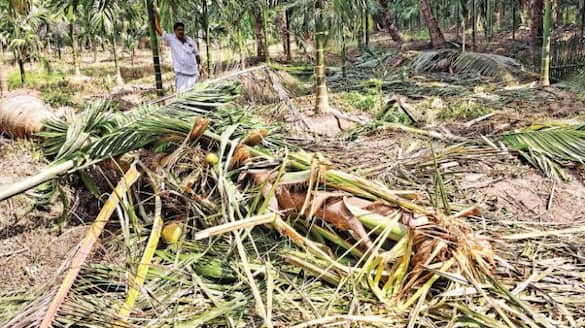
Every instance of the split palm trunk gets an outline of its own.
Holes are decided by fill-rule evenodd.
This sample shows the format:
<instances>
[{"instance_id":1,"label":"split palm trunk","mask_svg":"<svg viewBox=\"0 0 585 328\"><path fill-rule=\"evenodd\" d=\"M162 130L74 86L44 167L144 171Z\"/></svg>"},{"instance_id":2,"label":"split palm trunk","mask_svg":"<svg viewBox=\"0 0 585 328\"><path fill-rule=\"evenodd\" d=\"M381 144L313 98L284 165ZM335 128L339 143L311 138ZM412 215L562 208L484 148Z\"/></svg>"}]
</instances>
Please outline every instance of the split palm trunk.
<instances>
[{"instance_id":1,"label":"split palm trunk","mask_svg":"<svg viewBox=\"0 0 585 328\"><path fill-rule=\"evenodd\" d=\"M70 35L72 42L72 50L74 67L75 71L75 75L79 76L80 74L81 76L80 67L78 49L78 41L74 31L74 27L73 23L69 23L69 29Z\"/></svg>"},{"instance_id":2,"label":"split palm trunk","mask_svg":"<svg viewBox=\"0 0 585 328\"><path fill-rule=\"evenodd\" d=\"M324 14L326 0L317 0L316 4L315 19L315 36L316 58L315 72L316 78L316 98L315 113L318 114L324 113L329 110L328 95L326 80L325 48L327 36L327 27L325 21L325 12Z\"/></svg>"},{"instance_id":3,"label":"split palm trunk","mask_svg":"<svg viewBox=\"0 0 585 328\"><path fill-rule=\"evenodd\" d=\"M445 40L442 32L439 27L438 23L432 13L431 9L427 0L420 0L419 5L424 19L428 29L431 40L432 48L441 48L445 46Z\"/></svg>"},{"instance_id":4,"label":"split palm trunk","mask_svg":"<svg viewBox=\"0 0 585 328\"><path fill-rule=\"evenodd\" d=\"M159 45L154 26L153 0L146 0L146 8L148 16L149 24L149 30L153 61L155 77L155 82L157 93L159 97L164 95L161 70L159 49Z\"/></svg>"},{"instance_id":5,"label":"split palm trunk","mask_svg":"<svg viewBox=\"0 0 585 328\"><path fill-rule=\"evenodd\" d=\"M544 86L549 86L550 84L549 72L550 64L550 36L552 20L552 0L545 0L545 9L543 31L543 45L542 49L541 70L541 84Z\"/></svg>"},{"instance_id":6,"label":"split palm trunk","mask_svg":"<svg viewBox=\"0 0 585 328\"><path fill-rule=\"evenodd\" d=\"M378 0L382 11L382 20L383 28L387 30L393 40L401 44L404 40L403 37L398 28L394 24L391 16L389 11L388 0Z\"/></svg>"}]
</instances>

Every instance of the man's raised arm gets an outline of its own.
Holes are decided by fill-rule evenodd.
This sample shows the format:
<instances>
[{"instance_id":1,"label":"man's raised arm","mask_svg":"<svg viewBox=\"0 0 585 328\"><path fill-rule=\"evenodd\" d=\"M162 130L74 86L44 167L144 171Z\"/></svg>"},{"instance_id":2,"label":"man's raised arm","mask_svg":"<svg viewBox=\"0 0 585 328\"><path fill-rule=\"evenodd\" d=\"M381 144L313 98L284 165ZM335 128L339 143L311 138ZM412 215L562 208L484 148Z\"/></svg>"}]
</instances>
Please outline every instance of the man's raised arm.
<instances>
[{"instance_id":1,"label":"man's raised arm","mask_svg":"<svg viewBox=\"0 0 585 328\"><path fill-rule=\"evenodd\" d=\"M163 35L163 31L160 25L159 18L158 7L157 9L156 5L152 7L154 19L155 27L154 25L155 30L159 36L161 36Z\"/></svg>"}]
</instances>

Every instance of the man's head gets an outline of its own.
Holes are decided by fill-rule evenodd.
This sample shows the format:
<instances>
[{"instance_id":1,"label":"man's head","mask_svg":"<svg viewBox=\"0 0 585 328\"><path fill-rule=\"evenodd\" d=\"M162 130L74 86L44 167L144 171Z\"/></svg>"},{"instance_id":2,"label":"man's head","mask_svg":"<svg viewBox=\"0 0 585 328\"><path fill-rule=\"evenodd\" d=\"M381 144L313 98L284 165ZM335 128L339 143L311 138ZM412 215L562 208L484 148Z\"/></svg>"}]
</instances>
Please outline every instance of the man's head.
<instances>
[{"instance_id":1,"label":"man's head","mask_svg":"<svg viewBox=\"0 0 585 328\"><path fill-rule=\"evenodd\" d=\"M181 40L185 40L185 26L182 22L178 22L174 24L174 32L177 38Z\"/></svg>"}]
</instances>

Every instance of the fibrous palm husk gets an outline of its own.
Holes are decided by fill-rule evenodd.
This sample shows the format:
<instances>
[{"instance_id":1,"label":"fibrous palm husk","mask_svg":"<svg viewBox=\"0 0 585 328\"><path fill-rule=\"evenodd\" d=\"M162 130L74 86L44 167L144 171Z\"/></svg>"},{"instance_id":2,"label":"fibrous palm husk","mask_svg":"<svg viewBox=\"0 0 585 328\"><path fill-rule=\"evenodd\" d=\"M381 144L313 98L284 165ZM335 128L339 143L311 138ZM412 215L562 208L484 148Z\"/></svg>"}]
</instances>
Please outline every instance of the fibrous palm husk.
<instances>
[{"instance_id":1,"label":"fibrous palm husk","mask_svg":"<svg viewBox=\"0 0 585 328\"><path fill-rule=\"evenodd\" d=\"M34 96L28 95L16 95L0 99L0 132L8 135L12 137L16 137L20 138L30 136L42 129L44 121L52 117L52 114L47 106L41 100Z\"/></svg>"}]
</instances>

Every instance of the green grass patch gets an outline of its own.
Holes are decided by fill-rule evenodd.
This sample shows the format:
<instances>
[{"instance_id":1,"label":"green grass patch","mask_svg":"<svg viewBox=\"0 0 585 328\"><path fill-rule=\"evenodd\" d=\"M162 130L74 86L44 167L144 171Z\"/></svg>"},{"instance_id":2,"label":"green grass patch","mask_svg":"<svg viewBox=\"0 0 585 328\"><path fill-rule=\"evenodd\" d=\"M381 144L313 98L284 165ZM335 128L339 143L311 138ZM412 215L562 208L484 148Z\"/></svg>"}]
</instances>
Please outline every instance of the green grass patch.
<instances>
[{"instance_id":1,"label":"green grass patch","mask_svg":"<svg viewBox=\"0 0 585 328\"><path fill-rule=\"evenodd\" d=\"M568 78L559 83L558 86L569 89L575 93L580 100L585 100L585 69L581 69L576 73L572 75Z\"/></svg>"},{"instance_id":2,"label":"green grass patch","mask_svg":"<svg viewBox=\"0 0 585 328\"><path fill-rule=\"evenodd\" d=\"M355 108L365 112L372 111L376 111L379 107L379 102L380 104L379 97L375 91L370 89L366 94L363 94L355 91L349 92L343 95L342 100L350 105Z\"/></svg>"},{"instance_id":3,"label":"green grass patch","mask_svg":"<svg viewBox=\"0 0 585 328\"><path fill-rule=\"evenodd\" d=\"M465 121L474 119L490 113L492 111L489 107L484 104L475 102L471 100L462 100L452 104L450 104L447 109L443 110L438 114L438 118L442 120L465 120Z\"/></svg>"},{"instance_id":4,"label":"green grass patch","mask_svg":"<svg viewBox=\"0 0 585 328\"><path fill-rule=\"evenodd\" d=\"M404 35L406 39L415 40L428 40L430 39L429 34L427 29L423 28L418 31L411 31L413 32L407 31L402 34Z\"/></svg>"},{"instance_id":5,"label":"green grass patch","mask_svg":"<svg viewBox=\"0 0 585 328\"><path fill-rule=\"evenodd\" d=\"M83 105L81 101L75 97L76 90L69 82L65 80L62 80L57 82L46 85L41 87L42 97L43 101L47 104L54 108L65 106L80 108Z\"/></svg>"},{"instance_id":6,"label":"green grass patch","mask_svg":"<svg viewBox=\"0 0 585 328\"><path fill-rule=\"evenodd\" d=\"M56 71L49 73L45 70L41 71L30 71L26 73L25 83L21 84L20 73L17 68L8 73L7 80L10 89L25 88L40 91L42 95L42 100L47 104L54 108L65 106L75 107L77 108L82 107L83 103L76 95L80 89L68 81L62 72Z\"/></svg>"},{"instance_id":7,"label":"green grass patch","mask_svg":"<svg viewBox=\"0 0 585 328\"><path fill-rule=\"evenodd\" d=\"M11 89L21 88L25 88L38 90L42 87L48 84L55 83L64 80L65 76L61 72L55 71L49 73L45 71L25 71L25 84L21 83L20 73L18 69L13 69L8 73L7 78L8 87Z\"/></svg>"}]
</instances>

